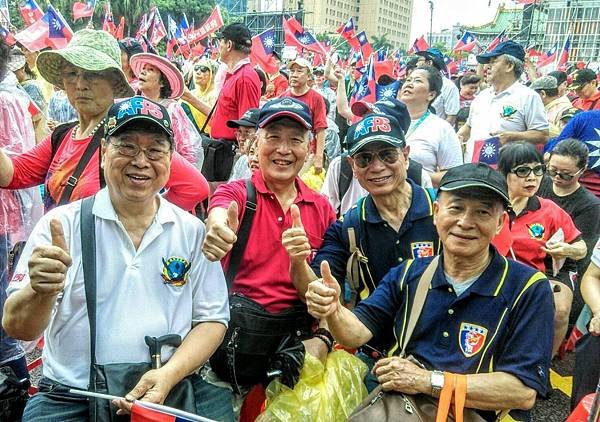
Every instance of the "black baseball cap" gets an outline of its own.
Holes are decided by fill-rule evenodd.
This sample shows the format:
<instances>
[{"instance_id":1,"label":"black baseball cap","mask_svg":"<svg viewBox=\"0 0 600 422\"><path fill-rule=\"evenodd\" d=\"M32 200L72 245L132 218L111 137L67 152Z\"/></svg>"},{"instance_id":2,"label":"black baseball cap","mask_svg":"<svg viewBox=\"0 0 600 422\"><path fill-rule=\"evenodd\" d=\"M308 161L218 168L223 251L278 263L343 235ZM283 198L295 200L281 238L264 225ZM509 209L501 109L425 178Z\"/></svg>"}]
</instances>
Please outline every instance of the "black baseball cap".
<instances>
[{"instance_id":1,"label":"black baseball cap","mask_svg":"<svg viewBox=\"0 0 600 422\"><path fill-rule=\"evenodd\" d=\"M558 85L559 85L567 81L567 76L566 72L560 71L553 71L548 73L548 76L552 76L556 78Z\"/></svg>"},{"instance_id":2,"label":"black baseball cap","mask_svg":"<svg viewBox=\"0 0 600 422\"><path fill-rule=\"evenodd\" d=\"M257 127L262 128L276 120L285 117L290 118L301 124L304 128L309 130L312 129L312 118L310 110L306 104L293 98L287 97L273 99L264 104L260 111Z\"/></svg>"},{"instance_id":3,"label":"black baseball cap","mask_svg":"<svg viewBox=\"0 0 600 422\"><path fill-rule=\"evenodd\" d=\"M573 77L572 82L569 86L569 89L575 90L580 88L584 85L590 82L597 80L596 72L589 68L585 68L576 71Z\"/></svg>"},{"instance_id":4,"label":"black baseball cap","mask_svg":"<svg viewBox=\"0 0 600 422\"><path fill-rule=\"evenodd\" d=\"M239 120L228 120L226 124L231 128L239 128L240 126L247 127L256 127L259 119L260 109L256 108L252 108L247 110Z\"/></svg>"},{"instance_id":5,"label":"black baseball cap","mask_svg":"<svg viewBox=\"0 0 600 422\"><path fill-rule=\"evenodd\" d=\"M521 45L511 40L509 40L498 44L493 50L476 56L477 61L482 64L489 63L490 60L495 57L506 54L506 55L510 55L524 62L525 56L525 51Z\"/></svg>"},{"instance_id":6,"label":"black baseball cap","mask_svg":"<svg viewBox=\"0 0 600 422\"><path fill-rule=\"evenodd\" d=\"M105 125L105 136L114 136L126 129L129 123L137 121L143 121L146 123L151 124L161 129L169 138L169 143L173 142L173 134L171 121L167 109L160 104L141 96L135 96L125 100L115 103L109 108Z\"/></svg>"},{"instance_id":7,"label":"black baseball cap","mask_svg":"<svg viewBox=\"0 0 600 422\"><path fill-rule=\"evenodd\" d=\"M495 170L488 165L483 163L469 163L450 168L445 174L440 181L439 190L449 192L475 187L486 188L499 196L504 203L505 207L510 206L510 202L506 178L499 172Z\"/></svg>"},{"instance_id":8,"label":"black baseball cap","mask_svg":"<svg viewBox=\"0 0 600 422\"><path fill-rule=\"evenodd\" d=\"M426 60L431 60L434 66L439 70L446 70L446 64L444 60L444 55L439 49L435 48L430 48L423 51L419 51L414 54L425 57Z\"/></svg>"},{"instance_id":9,"label":"black baseball cap","mask_svg":"<svg viewBox=\"0 0 600 422\"><path fill-rule=\"evenodd\" d=\"M404 133L406 133L411 123L411 119L407 109L406 105L395 98L385 98L387 99L380 100L374 103L370 103L363 101L358 101L352 104L351 109L352 113L358 116L364 116L370 113L385 114L394 117L398 122Z\"/></svg>"},{"instance_id":10,"label":"black baseball cap","mask_svg":"<svg viewBox=\"0 0 600 422\"><path fill-rule=\"evenodd\" d=\"M233 23L226 26L220 31L216 34L217 38L221 39L221 38L229 40L236 44L244 46L251 47L252 43L251 39L252 37L251 33L247 26L242 23Z\"/></svg>"},{"instance_id":11,"label":"black baseball cap","mask_svg":"<svg viewBox=\"0 0 600 422\"><path fill-rule=\"evenodd\" d=\"M383 114L375 113L371 113L362 118L360 121L352 125L348 130L346 136L346 142L348 146L350 156L359 152L367 145L376 142L381 142L386 143L393 147L400 148L404 148L406 145L404 133L398 121L393 117Z\"/></svg>"}]
</instances>

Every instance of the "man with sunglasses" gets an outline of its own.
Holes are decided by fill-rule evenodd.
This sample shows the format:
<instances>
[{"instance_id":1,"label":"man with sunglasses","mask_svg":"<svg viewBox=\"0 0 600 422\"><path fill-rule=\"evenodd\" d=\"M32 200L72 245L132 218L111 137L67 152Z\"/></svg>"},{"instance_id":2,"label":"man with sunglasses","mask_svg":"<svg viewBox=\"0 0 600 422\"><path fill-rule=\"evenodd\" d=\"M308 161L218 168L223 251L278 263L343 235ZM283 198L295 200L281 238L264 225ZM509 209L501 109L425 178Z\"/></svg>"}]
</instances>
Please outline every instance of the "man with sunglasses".
<instances>
[{"instance_id":1,"label":"man with sunglasses","mask_svg":"<svg viewBox=\"0 0 600 422\"><path fill-rule=\"evenodd\" d=\"M333 275L341 282L348 278L345 288L346 301L349 307L369 296L389 269L409 259L433 256L439 252L439 239L433 223L432 199L428 191L407 178L408 157L410 149L406 144L400 124L395 118L379 113L371 113L350 127L347 136L350 163L354 174L359 183L369 194L361 199L341 218L328 228L323 243L310 265L305 260L308 250L302 248L308 238L302 227L290 229L283 233L283 243L291 257L291 272L294 283L301 296L305 295L308 284L321 276L320 265L323 260L329 262ZM359 350L359 356L372 366L375 360L385 355L390 346L386 340L375 338ZM373 379L367 381L367 386L372 389L376 385Z\"/></svg>"},{"instance_id":2,"label":"man with sunglasses","mask_svg":"<svg viewBox=\"0 0 600 422\"><path fill-rule=\"evenodd\" d=\"M595 110L600 110L600 92L598 89L598 84L596 72L588 68L577 70L573 78L571 85L568 88L573 91L578 95L578 99L573 102L574 106L584 111Z\"/></svg>"}]
</instances>

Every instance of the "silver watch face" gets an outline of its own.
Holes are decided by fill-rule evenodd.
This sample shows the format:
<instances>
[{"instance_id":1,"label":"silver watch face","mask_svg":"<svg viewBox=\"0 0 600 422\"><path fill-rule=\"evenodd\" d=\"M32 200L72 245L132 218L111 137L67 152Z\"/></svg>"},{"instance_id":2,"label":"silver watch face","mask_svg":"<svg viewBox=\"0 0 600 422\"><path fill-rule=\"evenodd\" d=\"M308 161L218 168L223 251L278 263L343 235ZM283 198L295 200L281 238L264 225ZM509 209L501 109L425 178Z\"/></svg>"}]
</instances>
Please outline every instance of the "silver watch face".
<instances>
[{"instance_id":1,"label":"silver watch face","mask_svg":"<svg viewBox=\"0 0 600 422\"><path fill-rule=\"evenodd\" d=\"M432 388L435 390L439 390L443 388L444 384L444 376L442 372L438 371L434 371L431 376L431 380Z\"/></svg>"}]
</instances>

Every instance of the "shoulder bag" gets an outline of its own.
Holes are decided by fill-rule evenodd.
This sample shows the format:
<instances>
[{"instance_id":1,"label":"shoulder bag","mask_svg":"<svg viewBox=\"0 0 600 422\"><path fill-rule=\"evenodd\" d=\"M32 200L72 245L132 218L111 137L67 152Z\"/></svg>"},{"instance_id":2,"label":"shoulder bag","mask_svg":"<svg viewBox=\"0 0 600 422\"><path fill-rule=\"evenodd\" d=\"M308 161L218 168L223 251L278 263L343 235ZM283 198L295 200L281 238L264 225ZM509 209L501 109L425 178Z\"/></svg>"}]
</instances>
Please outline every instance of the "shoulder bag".
<instances>
[{"instance_id":1,"label":"shoulder bag","mask_svg":"<svg viewBox=\"0 0 600 422\"><path fill-rule=\"evenodd\" d=\"M82 259L87 309L90 328L90 379L88 389L90 391L124 397L138 382L144 373L151 369L150 363L118 363L99 365L96 361L95 349L96 345L96 264L95 218L92 212L95 195L82 200L81 211L81 225ZM192 413L196 413L195 398L192 379L197 374L192 374L181 381L171 390L163 405L172 407ZM116 409L109 400L89 398L89 422L122 422L129 421L129 415L123 416L116 416Z\"/></svg>"},{"instance_id":2,"label":"shoulder bag","mask_svg":"<svg viewBox=\"0 0 600 422\"><path fill-rule=\"evenodd\" d=\"M413 395L383 390L379 385L349 417L348 422L390 422L394 421L405 422L443 422L447 421L466 422L481 422L486 421L477 412L471 409L464 409L466 397L466 376L453 374L445 373L445 382L439 401L433 397L425 394L419 394ZM420 278L414 298L400 355L401 358L405 358L406 349L422 310L426 299L428 289L438 265L439 256L435 256ZM449 412L453 395L454 393L455 414ZM416 360L409 356L407 359L419 364Z\"/></svg>"}]
</instances>

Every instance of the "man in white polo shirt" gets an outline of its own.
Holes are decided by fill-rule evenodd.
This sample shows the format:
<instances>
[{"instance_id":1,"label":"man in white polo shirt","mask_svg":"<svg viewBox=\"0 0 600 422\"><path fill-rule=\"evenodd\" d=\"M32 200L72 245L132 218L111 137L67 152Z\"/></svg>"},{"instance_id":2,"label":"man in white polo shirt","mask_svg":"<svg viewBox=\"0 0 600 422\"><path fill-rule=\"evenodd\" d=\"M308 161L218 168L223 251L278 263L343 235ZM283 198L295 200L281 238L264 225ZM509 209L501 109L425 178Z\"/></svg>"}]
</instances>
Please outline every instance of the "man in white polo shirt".
<instances>
[{"instance_id":1,"label":"man in white polo shirt","mask_svg":"<svg viewBox=\"0 0 600 422\"><path fill-rule=\"evenodd\" d=\"M98 364L150 362L149 350L144 340L144 336L180 335L183 341L179 348L163 347L162 358L166 363L160 368L146 372L127 398L162 403L170 390L186 376L201 367L221 342L229 320L227 290L221 266L206 259L201 250L205 232L204 223L165 200L158 194L168 180L173 149L173 134L168 113L164 107L143 97L133 97L110 107L105 125L106 138L102 142L102 165L107 186L96 194L91 212L94 220L96 244L96 360ZM43 375L37 394L28 401L24 416L27 421L66 420L73 421L88 421L88 402L59 392L71 387L87 390L90 379L90 329L87 311L82 262L82 244L80 232L81 200L48 212L37 224L28 241L9 287L3 318L5 330L15 338L29 340L38 338L43 332L45 338ZM118 404L122 411L129 411L131 404L122 400Z\"/></svg>"},{"instance_id":2,"label":"man in white polo shirt","mask_svg":"<svg viewBox=\"0 0 600 422\"><path fill-rule=\"evenodd\" d=\"M472 158L474 142L494 136L498 136L501 144L520 140L542 145L547 141L549 126L541 99L537 93L519 82L522 73L525 54L523 47L511 40L498 44L494 50L477 56L478 62L487 65L489 69L487 81L491 86L480 93L471 104L470 113L466 124L462 126L458 133L459 138L462 142L466 141L465 162L470 162Z\"/></svg>"}]
</instances>

